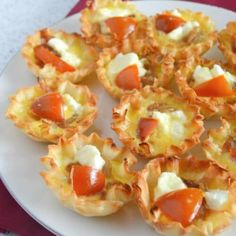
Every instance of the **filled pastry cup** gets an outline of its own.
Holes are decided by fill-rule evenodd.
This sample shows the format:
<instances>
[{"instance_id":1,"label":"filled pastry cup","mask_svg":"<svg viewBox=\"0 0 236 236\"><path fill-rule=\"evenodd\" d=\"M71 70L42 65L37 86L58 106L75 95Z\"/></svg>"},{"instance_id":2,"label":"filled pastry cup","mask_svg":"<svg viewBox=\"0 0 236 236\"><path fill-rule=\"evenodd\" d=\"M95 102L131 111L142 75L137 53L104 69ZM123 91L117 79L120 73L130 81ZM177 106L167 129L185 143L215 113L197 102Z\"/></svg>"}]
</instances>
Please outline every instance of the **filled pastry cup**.
<instances>
[{"instance_id":1,"label":"filled pastry cup","mask_svg":"<svg viewBox=\"0 0 236 236\"><path fill-rule=\"evenodd\" d=\"M223 64L219 62L213 60L209 60L201 58L193 58L193 57L180 63L179 70L176 72L175 77L176 81L180 94L184 97L191 103L198 105L201 109L201 113L207 118L208 118L214 115L224 115L232 107L236 100L235 92L236 78L236 70L231 65L227 64Z\"/></svg>"},{"instance_id":2,"label":"filled pastry cup","mask_svg":"<svg viewBox=\"0 0 236 236\"><path fill-rule=\"evenodd\" d=\"M152 39L152 45L159 47L162 52L165 53L170 52L174 53L176 58L188 57L193 55L196 56L201 55L213 46L216 41L217 36L214 25L212 21L209 17L205 15L201 12L194 12L190 10L179 9L175 9L175 10L158 13L156 15L149 18L149 22L147 30L148 37Z\"/></svg>"},{"instance_id":3,"label":"filled pastry cup","mask_svg":"<svg viewBox=\"0 0 236 236\"><path fill-rule=\"evenodd\" d=\"M164 156L153 160L148 163L145 168L137 173L136 181L133 185L136 198L136 203L145 221L153 227L156 231L162 235L189 235L193 236L214 235L222 230L230 224L235 215L235 200L236 182L230 177L228 172L222 169L208 160L201 160L192 156L182 159L176 157L166 158Z\"/></svg>"},{"instance_id":4,"label":"filled pastry cup","mask_svg":"<svg viewBox=\"0 0 236 236\"><path fill-rule=\"evenodd\" d=\"M221 50L225 57L227 62L231 64L236 64L236 25L236 21L232 21L234 22L229 22L226 26L226 28L220 31L218 35L219 49Z\"/></svg>"},{"instance_id":5,"label":"filled pastry cup","mask_svg":"<svg viewBox=\"0 0 236 236\"><path fill-rule=\"evenodd\" d=\"M233 178L236 178L236 164L235 160L236 156L236 150L235 146L236 134L235 129L236 131L236 121L234 117L235 116L235 112L231 113L230 117L225 118L221 118L222 125L218 128L208 130L208 135L207 139L203 142L203 148L205 152L207 158L211 160L221 167L225 169L230 173Z\"/></svg>"},{"instance_id":6,"label":"filled pastry cup","mask_svg":"<svg viewBox=\"0 0 236 236\"><path fill-rule=\"evenodd\" d=\"M10 104L6 113L6 117L13 121L15 125L19 128L26 134L35 140L39 141L56 143L61 136L70 137L76 132L81 133L88 129L92 124L97 115L96 98L90 91L87 86L75 85L68 81L57 82L56 88L52 89L38 85L27 88L20 89L16 94L10 98Z\"/></svg>"},{"instance_id":7,"label":"filled pastry cup","mask_svg":"<svg viewBox=\"0 0 236 236\"><path fill-rule=\"evenodd\" d=\"M158 51L146 54L145 49L140 51L136 51L130 46L119 46L121 47L116 47L104 49L100 54L97 63L97 77L104 87L113 97L118 98L125 94L130 93L135 89L139 90L147 85L151 85L157 87L168 87L169 84L174 75L174 60L172 54L164 55L159 52Z\"/></svg>"},{"instance_id":8,"label":"filled pastry cup","mask_svg":"<svg viewBox=\"0 0 236 236\"><path fill-rule=\"evenodd\" d=\"M121 142L131 149L135 153L144 158L153 158L162 155L170 156L177 154L182 154L199 142L199 138L204 131L203 122L203 117L199 112L199 108L193 105L188 104L185 99L178 97L171 92L163 89L164 88L155 88L147 86L141 90L133 92L132 94L124 95L117 106L113 108L113 115L112 128L117 134Z\"/></svg>"},{"instance_id":9,"label":"filled pastry cup","mask_svg":"<svg viewBox=\"0 0 236 236\"><path fill-rule=\"evenodd\" d=\"M88 42L101 48L111 47L115 45L129 41L135 42L137 39L141 44L145 41L147 21L145 16L140 13L133 4L128 2L124 2L120 0L96 0L92 1L87 1L87 8L81 11L80 24L81 22L81 30Z\"/></svg>"},{"instance_id":10,"label":"filled pastry cup","mask_svg":"<svg viewBox=\"0 0 236 236\"><path fill-rule=\"evenodd\" d=\"M134 173L129 171L129 167L137 161L127 148L117 148L111 139L104 139L93 133L89 136L85 136L81 134L76 134L69 139L62 138L57 145L50 145L47 156L41 158L42 164L47 167L46 171L41 172L41 175L45 181L48 187L52 190L63 205L75 211L84 216L104 216L112 214L117 211L133 198L133 193L131 183L135 177ZM86 173L84 170L91 170ZM86 178L84 176L85 172Z\"/></svg>"},{"instance_id":11,"label":"filled pastry cup","mask_svg":"<svg viewBox=\"0 0 236 236\"><path fill-rule=\"evenodd\" d=\"M47 28L36 32L35 34L28 37L22 49L22 55L32 73L37 77L44 80L49 85L53 85L56 79L59 78L63 80L68 80L74 83L81 81L85 77L93 72L96 66L97 54L96 50L92 47L88 45L85 41L79 34L75 33L70 34L62 31L58 31L51 29Z\"/></svg>"}]
</instances>

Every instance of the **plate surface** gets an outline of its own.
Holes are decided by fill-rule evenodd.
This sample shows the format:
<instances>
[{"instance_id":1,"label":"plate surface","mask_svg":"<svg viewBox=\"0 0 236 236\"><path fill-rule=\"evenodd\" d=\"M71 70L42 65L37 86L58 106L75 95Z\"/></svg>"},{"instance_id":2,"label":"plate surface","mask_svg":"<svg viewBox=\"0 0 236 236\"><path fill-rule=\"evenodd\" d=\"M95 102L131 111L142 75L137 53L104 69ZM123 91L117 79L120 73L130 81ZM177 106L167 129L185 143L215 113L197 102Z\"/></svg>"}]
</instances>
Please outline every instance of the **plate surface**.
<instances>
[{"instance_id":1,"label":"plate surface","mask_svg":"<svg viewBox=\"0 0 236 236\"><path fill-rule=\"evenodd\" d=\"M53 232L59 235L73 236L84 235L94 235L98 236L111 235L115 236L118 235L128 236L132 235L141 236L145 235L152 236L157 235L153 229L144 222L135 206L131 203L114 215L100 218L85 218L63 207L49 189L48 189L39 175L39 173L43 168L39 162L39 158L47 153L47 145L35 142L27 137L9 121L5 119L4 114L8 105L8 97L13 94L17 89L35 84L36 80L26 66L19 53L8 64L0 78L1 83L0 90L0 160L0 171L1 177L9 191L21 206L34 218L40 223ZM139 10L148 15L151 15L164 10L178 8L187 8L196 11L200 11L212 17L218 29L222 29L228 21L235 20L236 13L221 8L205 5L187 2L175 1L142 1L140 2L135 2ZM117 143L117 138L113 131L110 129L111 111L116 102L110 97L98 83L87 81L88 85L97 95L99 99L99 116L95 123L95 129L98 130L103 137L112 137ZM70 32L79 31L78 14L59 22L54 28L58 28ZM231 227L221 235L234 236L236 231L236 221Z\"/></svg>"}]
</instances>

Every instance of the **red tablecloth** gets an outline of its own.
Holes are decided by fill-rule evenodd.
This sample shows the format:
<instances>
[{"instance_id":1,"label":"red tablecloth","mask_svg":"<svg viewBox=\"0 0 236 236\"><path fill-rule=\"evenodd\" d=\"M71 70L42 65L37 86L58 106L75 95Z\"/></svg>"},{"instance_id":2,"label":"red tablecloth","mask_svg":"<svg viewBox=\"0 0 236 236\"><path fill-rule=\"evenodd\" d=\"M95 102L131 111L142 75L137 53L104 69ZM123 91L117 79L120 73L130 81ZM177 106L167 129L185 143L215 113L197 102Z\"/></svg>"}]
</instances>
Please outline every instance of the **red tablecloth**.
<instances>
[{"instance_id":1,"label":"red tablecloth","mask_svg":"<svg viewBox=\"0 0 236 236\"><path fill-rule=\"evenodd\" d=\"M48 231L38 223L31 218L16 202L11 196L0 179L0 232L9 231L13 232L22 236L53 236L53 234ZM192 2L196 2L203 3L223 7L231 10L236 11L236 0L195 0ZM69 13L68 16L78 12L85 7L85 0L80 0Z\"/></svg>"}]
</instances>

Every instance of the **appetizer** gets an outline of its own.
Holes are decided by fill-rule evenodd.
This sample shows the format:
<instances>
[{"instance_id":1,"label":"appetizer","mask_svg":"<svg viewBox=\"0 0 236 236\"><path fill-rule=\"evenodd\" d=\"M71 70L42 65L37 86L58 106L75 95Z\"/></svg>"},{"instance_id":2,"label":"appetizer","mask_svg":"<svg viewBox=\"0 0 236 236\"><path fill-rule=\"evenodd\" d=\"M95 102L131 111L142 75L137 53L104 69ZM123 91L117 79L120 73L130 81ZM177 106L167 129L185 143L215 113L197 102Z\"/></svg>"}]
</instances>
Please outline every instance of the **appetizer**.
<instances>
[{"instance_id":1,"label":"appetizer","mask_svg":"<svg viewBox=\"0 0 236 236\"><path fill-rule=\"evenodd\" d=\"M41 158L42 163L47 167L47 170L42 172L41 174L47 184L65 206L85 216L103 216L112 214L119 210L127 202L133 198L132 190L130 185L134 178L134 174L129 171L129 167L137 161L127 148L117 148L111 139L103 139L93 132L90 136L76 134L69 139L62 138L57 145L53 145L49 146L49 152L47 156Z\"/></svg>"},{"instance_id":2,"label":"appetizer","mask_svg":"<svg viewBox=\"0 0 236 236\"><path fill-rule=\"evenodd\" d=\"M138 90L147 85L160 86L167 87L174 73L174 58L170 55L163 55L157 52L149 54L145 56L142 51L138 52L133 51L130 47L112 47L114 48L104 49L101 54L100 52L99 59L97 62L97 76L99 80L107 91L115 98L119 98L126 93L129 93L136 89Z\"/></svg>"},{"instance_id":3,"label":"appetizer","mask_svg":"<svg viewBox=\"0 0 236 236\"><path fill-rule=\"evenodd\" d=\"M145 17L136 9L135 5L128 2L124 2L120 0L96 0L92 1L87 1L87 8L81 11L81 30L88 41L89 40L94 46L94 44L102 48L109 47L113 46L127 39L138 40L142 41L145 37L145 30L146 24Z\"/></svg>"},{"instance_id":4,"label":"appetizer","mask_svg":"<svg viewBox=\"0 0 236 236\"><path fill-rule=\"evenodd\" d=\"M234 117L235 116L235 112L231 114L231 117L225 118L221 118L222 124L222 126L218 128L208 130L208 137L203 143L203 148L205 152L207 158L211 160L217 164L219 166L229 171L230 174L235 178L236 178L236 164L235 160L236 156L236 121Z\"/></svg>"},{"instance_id":5,"label":"appetizer","mask_svg":"<svg viewBox=\"0 0 236 236\"><path fill-rule=\"evenodd\" d=\"M191 55L197 56L202 54L212 47L216 40L216 34L214 25L211 19L207 16L200 12L194 12L190 10L174 9L175 10L159 13L149 19L149 26L147 29L148 35L152 40L152 44L160 48L163 53L168 52L174 53L176 58L187 57Z\"/></svg>"},{"instance_id":6,"label":"appetizer","mask_svg":"<svg viewBox=\"0 0 236 236\"><path fill-rule=\"evenodd\" d=\"M91 93L87 86L75 85L68 81L64 81L57 84L57 88L52 90L47 87L44 87L37 85L24 89L20 89L10 100L10 105L6 113L7 118L11 119L15 124L15 125L32 138L38 141L51 142L57 143L61 136L69 137L77 132L82 133L90 127L96 117L97 112L95 95Z\"/></svg>"},{"instance_id":7,"label":"appetizer","mask_svg":"<svg viewBox=\"0 0 236 236\"><path fill-rule=\"evenodd\" d=\"M236 21L232 21L234 22L229 22L226 27L226 28L219 32L218 36L219 46L218 46L224 55L228 63L236 65Z\"/></svg>"},{"instance_id":8,"label":"appetizer","mask_svg":"<svg viewBox=\"0 0 236 236\"><path fill-rule=\"evenodd\" d=\"M232 67L228 65L217 62L212 60L208 60L199 58L188 58L180 67L176 74L176 81L181 95L188 99L192 103L199 105L201 108L201 113L207 118L217 114L217 115L221 115L226 112L227 106L231 105L236 102L235 90L236 80L236 70Z\"/></svg>"},{"instance_id":9,"label":"appetizer","mask_svg":"<svg viewBox=\"0 0 236 236\"><path fill-rule=\"evenodd\" d=\"M94 71L96 63L97 58L97 54L96 50L92 47L87 45L85 41L79 34L75 33L71 34L61 31L57 31L50 29L45 29L37 32L35 34L28 37L22 49L22 54L29 68L33 73L37 77L44 80L49 85L53 85L56 79L59 78L63 80L68 80L74 83L81 81L85 77Z\"/></svg>"},{"instance_id":10,"label":"appetizer","mask_svg":"<svg viewBox=\"0 0 236 236\"><path fill-rule=\"evenodd\" d=\"M145 158L152 158L163 154L169 156L176 154L181 154L199 142L199 138L204 131L203 124L203 116L199 114L199 108L193 105L189 105L185 100L175 95L171 92L163 89L146 86L146 87L139 91L136 91L131 94L123 96L120 102L113 110L113 117L112 128L117 134L121 142L127 146L135 153Z\"/></svg>"},{"instance_id":11,"label":"appetizer","mask_svg":"<svg viewBox=\"0 0 236 236\"><path fill-rule=\"evenodd\" d=\"M173 235L177 236L188 235L194 236L207 235L214 235L226 227L231 223L231 219L235 217L236 183L229 175L228 172L222 169L208 160L200 160L192 156L184 159L179 159L176 157L166 158L164 156L153 160L148 163L145 168L137 173L136 181L133 185L136 197L136 202L144 219L148 224L152 225L157 232L163 235Z\"/></svg>"}]
</instances>

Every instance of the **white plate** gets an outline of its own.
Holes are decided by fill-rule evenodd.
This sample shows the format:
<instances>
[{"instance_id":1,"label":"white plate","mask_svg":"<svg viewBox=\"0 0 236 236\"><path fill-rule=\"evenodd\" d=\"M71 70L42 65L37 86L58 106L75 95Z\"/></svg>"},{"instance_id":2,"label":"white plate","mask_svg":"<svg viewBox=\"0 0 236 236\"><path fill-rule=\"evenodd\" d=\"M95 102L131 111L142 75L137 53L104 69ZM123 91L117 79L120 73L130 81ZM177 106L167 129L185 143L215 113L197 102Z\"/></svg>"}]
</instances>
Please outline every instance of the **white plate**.
<instances>
[{"instance_id":1,"label":"white plate","mask_svg":"<svg viewBox=\"0 0 236 236\"><path fill-rule=\"evenodd\" d=\"M43 144L35 142L27 137L9 121L5 119L4 114L8 105L7 98L19 88L35 84L36 80L26 66L19 53L10 61L1 76L0 95L0 131L0 171L1 177L9 191L19 204L34 218L50 230L57 234L71 236L86 235L94 235L98 236L111 235L120 235L127 236L134 235L138 236L147 235L157 235L152 228L147 225L142 219L138 211L132 203L128 205L114 215L100 218L85 218L63 207L49 189L48 189L39 175L39 173L43 168L39 162L39 158L47 153L47 146ZM197 11L201 11L212 17L218 29L223 28L228 21L235 20L236 16L234 12L211 6L187 2L173 1L145 1L141 2L135 2L139 10L148 15L151 15L164 10L178 8L188 8ZM99 84L92 84L92 90L96 92L99 98L99 116L94 125L102 131L101 135L111 137L117 140L115 135L110 128L111 110L115 102L103 89ZM59 22L55 27L69 32L78 31L79 27L78 14ZM236 222L221 235L234 236L236 231Z\"/></svg>"}]
</instances>

